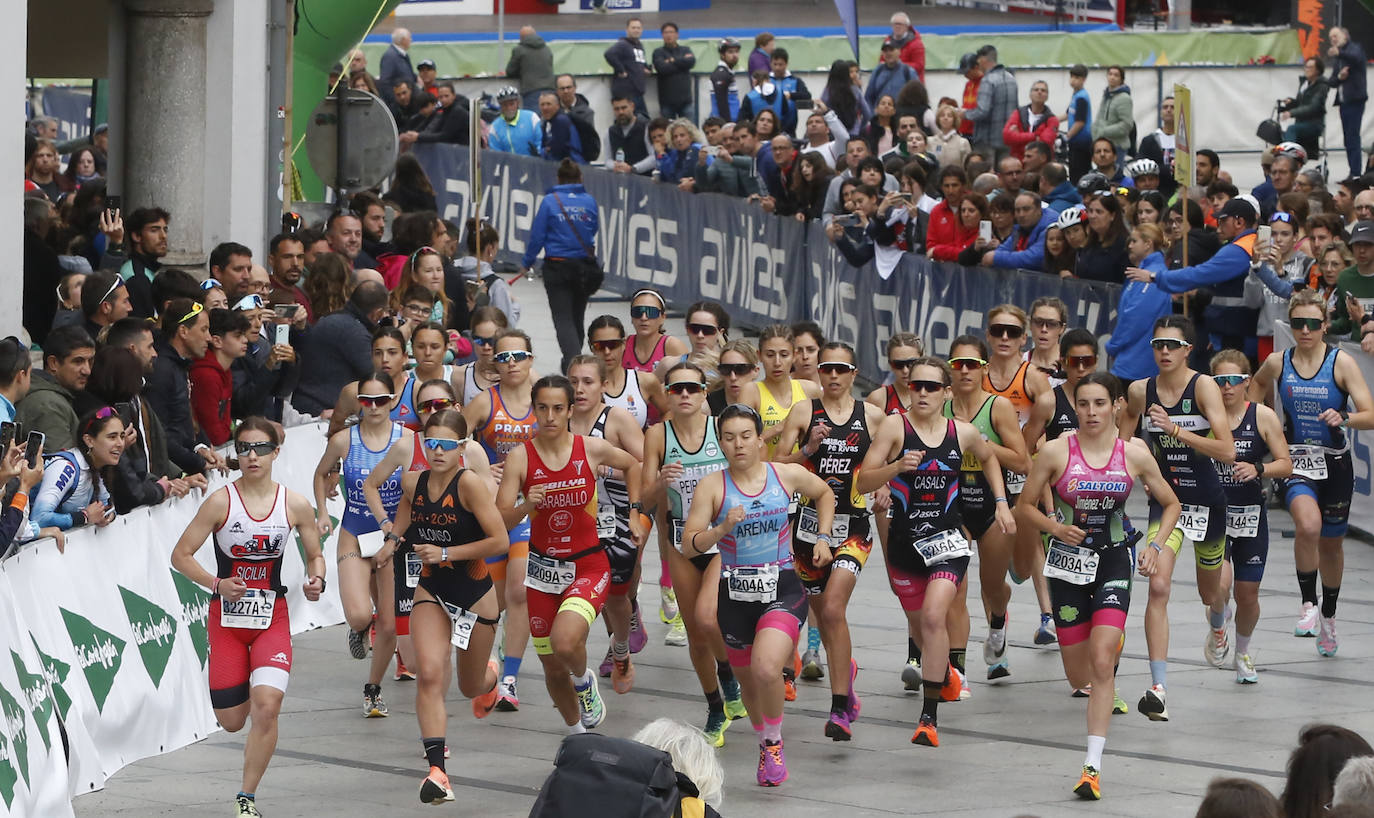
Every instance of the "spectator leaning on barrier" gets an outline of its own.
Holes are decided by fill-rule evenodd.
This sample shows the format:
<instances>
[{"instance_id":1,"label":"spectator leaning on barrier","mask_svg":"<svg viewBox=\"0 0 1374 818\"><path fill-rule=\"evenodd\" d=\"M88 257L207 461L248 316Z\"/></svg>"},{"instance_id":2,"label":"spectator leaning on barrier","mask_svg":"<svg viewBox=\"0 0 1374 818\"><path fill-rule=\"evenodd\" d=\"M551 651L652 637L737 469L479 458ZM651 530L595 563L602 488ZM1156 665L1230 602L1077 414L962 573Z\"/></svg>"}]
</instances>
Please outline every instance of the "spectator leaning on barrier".
<instances>
[{"instance_id":1,"label":"spectator leaning on barrier","mask_svg":"<svg viewBox=\"0 0 1374 818\"><path fill-rule=\"evenodd\" d=\"M44 479L44 469L41 461L33 468L28 467L24 446L15 440L6 451L0 452L0 485L9 485L11 481L17 479L16 492L5 505L0 515L0 554L5 554L18 535L28 536L26 512L30 497Z\"/></svg>"},{"instance_id":2,"label":"spectator leaning on barrier","mask_svg":"<svg viewBox=\"0 0 1374 818\"><path fill-rule=\"evenodd\" d=\"M60 450L55 449L45 465L43 481L32 503L27 540L44 536L51 527L63 531L89 523L102 528L114 519L115 513L107 486L107 482L125 447L123 419L110 406L83 415L79 422L79 435L73 445Z\"/></svg>"},{"instance_id":3,"label":"spectator leaning on barrier","mask_svg":"<svg viewBox=\"0 0 1374 818\"><path fill-rule=\"evenodd\" d=\"M372 372L371 342L377 323L388 311L389 293L379 281L363 281L354 289L342 310L320 318L305 338L298 353L300 380L293 394L291 402L295 409L304 414L319 416L334 406L343 387Z\"/></svg>"},{"instance_id":4,"label":"spectator leaning on barrier","mask_svg":"<svg viewBox=\"0 0 1374 818\"><path fill-rule=\"evenodd\" d=\"M437 96L440 106L439 110L428 120L422 129L402 132L398 138L402 146L407 146L417 143L436 143L468 145L470 140L469 131L469 119L470 113L465 101L460 100L452 83L442 82L437 85Z\"/></svg>"},{"instance_id":5,"label":"spectator leaning on barrier","mask_svg":"<svg viewBox=\"0 0 1374 818\"><path fill-rule=\"evenodd\" d=\"M1092 122L1091 132L1094 139L1108 138L1115 147L1118 167L1132 151L1135 127L1130 89L1124 82L1124 69L1117 64L1107 68L1107 85L1104 91L1099 110Z\"/></svg>"},{"instance_id":6,"label":"spectator leaning on barrier","mask_svg":"<svg viewBox=\"0 0 1374 818\"><path fill-rule=\"evenodd\" d=\"M959 220L959 207L967 191L967 177L962 168L954 165L941 168L938 176L940 189L943 199L931 211L926 240L927 254L934 261L955 261L960 253L970 240L969 232ZM977 228L975 224L972 236L977 236Z\"/></svg>"},{"instance_id":7,"label":"spectator leaning on barrier","mask_svg":"<svg viewBox=\"0 0 1374 818\"><path fill-rule=\"evenodd\" d=\"M604 59L612 69L611 92L613 97L624 97L633 101L635 112L647 117L648 112L644 99L648 76L651 72L641 40L643 25L639 17L631 16L626 23L625 34L604 52Z\"/></svg>"},{"instance_id":8,"label":"spectator leaning on barrier","mask_svg":"<svg viewBox=\"0 0 1374 818\"><path fill-rule=\"evenodd\" d=\"M197 425L213 446L221 446L230 439L232 421L233 378L230 369L234 362L247 354L250 321L240 311L222 310L210 310L209 315L209 345L204 355L191 364L189 371L193 417Z\"/></svg>"},{"instance_id":9,"label":"spectator leaning on barrier","mask_svg":"<svg viewBox=\"0 0 1374 818\"><path fill-rule=\"evenodd\" d=\"M587 300L599 288L604 275L596 257L595 244L599 226L598 205L583 186L581 172L575 164L565 161L557 169L557 184L545 194L536 213L522 261L522 272L529 269L542 251L545 257L542 275L562 356L559 371L566 371L568 362L582 351Z\"/></svg>"},{"instance_id":10,"label":"spectator leaning on barrier","mask_svg":"<svg viewBox=\"0 0 1374 818\"><path fill-rule=\"evenodd\" d=\"M1015 75L999 62L997 49L991 45L985 45L977 52L978 67L984 72L978 88L976 106L965 113L965 119L974 122L974 132L971 140L976 151L982 152L994 161L1007 154L1008 147L1003 138L1003 126L1016 110L1019 95Z\"/></svg>"},{"instance_id":11,"label":"spectator leaning on barrier","mask_svg":"<svg viewBox=\"0 0 1374 818\"><path fill-rule=\"evenodd\" d=\"M1019 160L1024 157L1026 146L1034 140L1052 144L1057 136L1059 121L1047 105L1049 92L1047 83L1042 80L1035 80L1030 87L1030 103L1016 109L1005 121L1002 131L1002 138L1012 156Z\"/></svg>"},{"instance_id":12,"label":"spectator leaning on barrier","mask_svg":"<svg viewBox=\"0 0 1374 818\"><path fill-rule=\"evenodd\" d=\"M1057 212L1049 208L1042 208L1040 195L1023 190L1015 198L1013 211L1016 223L1011 235L995 250L985 251L982 261L982 265L1043 271L1045 236L1048 228L1057 221Z\"/></svg>"},{"instance_id":13,"label":"spectator leaning on barrier","mask_svg":"<svg viewBox=\"0 0 1374 818\"><path fill-rule=\"evenodd\" d=\"M613 122L609 129L607 142L609 166L617 172L647 174L651 172L656 160L648 136L648 119L635 111L633 100L627 97L614 97L612 101Z\"/></svg>"},{"instance_id":14,"label":"spectator leaning on barrier","mask_svg":"<svg viewBox=\"0 0 1374 818\"><path fill-rule=\"evenodd\" d=\"M901 62L913 69L917 79L924 83L925 59L925 50L921 36L914 28L908 15L900 11L893 14L890 20L892 34L886 37L883 43L884 51L890 45L895 47Z\"/></svg>"},{"instance_id":15,"label":"spectator leaning on barrier","mask_svg":"<svg viewBox=\"0 0 1374 818\"><path fill-rule=\"evenodd\" d=\"M162 317L160 338L155 342L156 357L143 390L148 405L157 415L167 434L168 457L186 474L199 474L221 462L208 443L194 428L191 409L189 371L192 363L204 355L209 343L208 316L201 303L179 298L170 301Z\"/></svg>"},{"instance_id":16,"label":"spectator leaning on barrier","mask_svg":"<svg viewBox=\"0 0 1374 818\"><path fill-rule=\"evenodd\" d=\"M881 196L879 189L870 185L859 184L851 189L849 196L850 202L850 212L843 217L838 217L825 226L826 235L849 264L855 267L861 267L875 259L876 247L870 228L874 221Z\"/></svg>"},{"instance_id":17,"label":"spectator leaning on barrier","mask_svg":"<svg viewBox=\"0 0 1374 818\"><path fill-rule=\"evenodd\" d=\"M541 156L542 130L539 116L521 107L521 97L514 87L508 86L499 90L496 96L500 107L500 113L492 123L488 137L488 146L492 150L526 156Z\"/></svg>"},{"instance_id":18,"label":"spectator leaning on barrier","mask_svg":"<svg viewBox=\"0 0 1374 818\"><path fill-rule=\"evenodd\" d=\"M539 96L546 91L553 91L555 87L553 60L553 53L533 26L525 25L520 28L518 43L513 47L505 70L506 76L519 82L519 92L523 99L522 108L532 111L537 110Z\"/></svg>"},{"instance_id":19,"label":"spectator leaning on barrier","mask_svg":"<svg viewBox=\"0 0 1374 818\"><path fill-rule=\"evenodd\" d=\"M128 258L119 271L127 286L135 317L151 318L157 315L157 307L154 303L151 292L151 282L161 268L160 259L168 254L168 229L170 214L164 209L156 206L134 210L125 220L126 238L128 245Z\"/></svg>"},{"instance_id":20,"label":"spectator leaning on barrier","mask_svg":"<svg viewBox=\"0 0 1374 818\"><path fill-rule=\"evenodd\" d=\"M679 29L676 23L666 21L660 28L663 45L653 51L652 58L653 69L656 76L661 115L668 119L683 118L694 124L697 120L694 102L692 72L696 64L696 58L689 47L679 42Z\"/></svg>"},{"instance_id":21,"label":"spectator leaning on barrier","mask_svg":"<svg viewBox=\"0 0 1374 818\"><path fill-rule=\"evenodd\" d=\"M16 404L15 419L25 430L42 432L47 438L46 446L51 451L68 448L76 444L77 415L74 407L75 395L86 387L95 353L95 342L81 327L63 327L50 333L44 345L44 370L33 373L28 394Z\"/></svg>"},{"instance_id":22,"label":"spectator leaning on barrier","mask_svg":"<svg viewBox=\"0 0 1374 818\"><path fill-rule=\"evenodd\" d=\"M1365 170L1362 158L1361 126L1367 98L1367 58L1362 47L1351 39L1348 30L1342 27L1333 27L1329 32L1330 47L1327 54L1332 62L1331 84L1337 89L1336 101L1340 114L1343 132L1343 143L1347 156L1351 177L1360 176Z\"/></svg>"}]
</instances>

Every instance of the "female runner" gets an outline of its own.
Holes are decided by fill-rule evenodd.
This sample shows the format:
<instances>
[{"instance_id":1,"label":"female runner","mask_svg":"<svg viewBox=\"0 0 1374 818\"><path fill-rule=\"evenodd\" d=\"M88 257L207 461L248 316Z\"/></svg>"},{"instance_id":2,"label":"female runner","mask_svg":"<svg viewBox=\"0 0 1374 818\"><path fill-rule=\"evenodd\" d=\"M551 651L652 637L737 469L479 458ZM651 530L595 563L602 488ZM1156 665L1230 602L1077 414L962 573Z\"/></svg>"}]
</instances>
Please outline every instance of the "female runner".
<instances>
[{"instance_id":1,"label":"female runner","mask_svg":"<svg viewBox=\"0 0 1374 818\"><path fill-rule=\"evenodd\" d=\"M1250 372L1250 361L1239 350L1223 350L1211 359L1212 377L1219 387L1237 452L1235 465L1217 469L1227 500L1227 549L1234 574L1235 619L1236 637L1234 665L1237 684L1256 684L1258 677L1250 651L1251 639L1260 614L1259 589L1268 555L1269 531L1262 479L1266 477L1280 479L1288 477L1293 471L1288 446L1277 414L1265 405L1247 400ZM1264 462L1267 455L1273 455L1273 462Z\"/></svg>"},{"instance_id":2,"label":"female runner","mask_svg":"<svg viewBox=\"0 0 1374 818\"><path fill-rule=\"evenodd\" d=\"M465 406L500 381L500 369L494 362L494 338L500 331L509 328L507 316L498 307L484 306L473 311L471 322L472 343L477 356L476 360L456 368L451 381L455 391L460 398L460 405Z\"/></svg>"},{"instance_id":3,"label":"female runner","mask_svg":"<svg viewBox=\"0 0 1374 818\"><path fill-rule=\"evenodd\" d=\"M532 388L533 411L538 423L536 436L509 452L496 502L508 528L530 519L531 530L528 569L523 582L528 589L529 626L534 647L544 669L547 690L571 733L594 729L604 720L605 710L594 675L587 666L586 639L591 625L606 602L610 581L610 564L596 532L596 476L606 466L625 474L630 509L639 510L639 461L605 440L573 434L568 425L575 392L566 377L555 375L542 377ZM637 515L630 518L630 535L637 548L646 534Z\"/></svg>"},{"instance_id":4,"label":"female runner","mask_svg":"<svg viewBox=\"0 0 1374 818\"><path fill-rule=\"evenodd\" d=\"M381 370L360 381L355 388L357 402L363 406L362 419L357 425L343 429L332 435L314 474L314 491L321 536L327 537L333 524L326 508L327 482L341 460L346 509L341 519L337 555L340 597L349 631L347 642L354 659L365 659L368 651L367 638L376 611L373 655L368 680L364 687L364 717L372 718L386 717L389 712L379 686L396 647L394 585L380 569L378 554L385 543L374 514L369 510L363 486L366 479L379 464L389 449L406 435L403 426L391 420L388 408L396 399L392 378ZM385 475L380 493L386 517L393 517L400 497L399 470Z\"/></svg>"},{"instance_id":5,"label":"female runner","mask_svg":"<svg viewBox=\"0 0 1374 818\"><path fill-rule=\"evenodd\" d=\"M801 321L792 325L794 347L792 376L799 380L811 381L819 385L823 382L817 368L819 361L820 350L825 346L826 341L819 325L812 321Z\"/></svg>"},{"instance_id":6,"label":"female runner","mask_svg":"<svg viewBox=\"0 0 1374 818\"><path fill-rule=\"evenodd\" d=\"M420 801L432 804L455 800L445 770L447 713L444 701L450 678L448 663L451 645L459 649L455 667L461 694L471 699L474 716L481 719L491 711L497 698L498 666L489 658L500 611L484 558L507 550L509 537L485 479L462 465L467 426L461 414L449 408L429 414L422 436L428 470L406 472L401 479L403 495L396 513L396 526L404 531L403 544L419 566L410 621L419 678L416 693L417 718L429 773L421 786Z\"/></svg>"},{"instance_id":7,"label":"female runner","mask_svg":"<svg viewBox=\"0 0 1374 818\"><path fill-rule=\"evenodd\" d=\"M886 483L892 490L893 515L887 564L890 584L907 617L909 632L918 632L925 659L922 714L911 743L938 747L937 714L939 702L959 699L962 675L946 662L950 643L947 619L966 575L972 551L962 532L960 472L965 451L971 451L981 464L993 498L996 523L1005 533L1013 534L1016 526L1008 507L996 453L973 425L941 415L953 379L948 364L938 358L921 357L913 364L909 386L913 402L907 413L886 416L856 478L856 490L867 493Z\"/></svg>"},{"instance_id":8,"label":"female runner","mask_svg":"<svg viewBox=\"0 0 1374 818\"><path fill-rule=\"evenodd\" d=\"M664 357L676 357L686 354L690 346L677 338L667 335L664 326L666 319L666 301L656 290L642 289L632 295L630 313L635 332L633 343L626 346L623 352L622 361L624 368L652 373Z\"/></svg>"},{"instance_id":9,"label":"female runner","mask_svg":"<svg viewBox=\"0 0 1374 818\"><path fill-rule=\"evenodd\" d=\"M755 380L758 368L757 350L746 340L736 340L728 343L721 349L718 366L721 382L720 388L709 393L707 399L709 411L712 415L718 415L727 405L743 402L745 388Z\"/></svg>"},{"instance_id":10,"label":"female runner","mask_svg":"<svg viewBox=\"0 0 1374 818\"><path fill-rule=\"evenodd\" d=\"M1045 570L1056 615L1061 654L1070 683L1076 689L1091 687L1087 711L1087 753L1075 793L1084 800L1100 800L1099 772L1113 705L1115 666L1129 608L1133 562L1142 576L1151 577L1163 568L1164 543L1178 519L1181 505L1148 449L1139 440L1119 438L1116 417L1124 403L1120 382L1108 373L1092 373L1077 381L1073 392L1080 426L1078 432L1046 443L1034 461L1018 511L1024 520L1051 536ZM1146 484L1153 504L1160 506L1159 527L1136 561L1125 521L1125 508L1135 481ZM1052 489L1060 521L1045 515L1037 500L1047 488Z\"/></svg>"},{"instance_id":11,"label":"female runner","mask_svg":"<svg viewBox=\"0 0 1374 818\"><path fill-rule=\"evenodd\" d=\"M745 386L745 404L757 410L764 424L763 437L766 444L766 459L772 460L787 416L793 404L819 397L822 391L818 383L791 378L794 339L790 327L780 324L767 327L759 337L759 358L764 370L764 380Z\"/></svg>"},{"instance_id":12,"label":"female runner","mask_svg":"<svg viewBox=\"0 0 1374 818\"><path fill-rule=\"evenodd\" d=\"M1293 349L1271 354L1256 373L1250 391L1252 401L1264 401L1277 381L1284 410L1286 435L1292 458L1292 474L1285 486L1285 503L1292 513L1296 530L1294 546L1302 608L1294 636L1318 636L1318 654L1333 657L1338 649L1335 614L1344 568L1343 541L1347 528L1354 480L1350 437L1344 429L1374 429L1374 400L1355 360L1323 341L1327 326L1324 302L1308 290L1295 294L1289 303L1288 314L1296 345ZM1319 607L1316 586L1319 570L1322 587ZM1347 414L1351 402L1356 410Z\"/></svg>"},{"instance_id":13,"label":"female runner","mask_svg":"<svg viewBox=\"0 0 1374 818\"><path fill-rule=\"evenodd\" d=\"M251 716L252 726L245 742L242 787L236 797L236 816L258 818L255 800L256 790L276 747L280 711L292 664L291 632L281 565L294 529L304 550L306 580L302 587L306 600L317 601L324 590L326 565L312 509L307 499L272 480L272 468L280 448L280 428L258 416L242 420L233 437L242 477L207 497L177 543L170 559L174 570L212 591L208 620L210 698L218 723L230 732L240 731ZM212 535L217 568L213 575L202 567L195 555Z\"/></svg>"},{"instance_id":14,"label":"female runner","mask_svg":"<svg viewBox=\"0 0 1374 818\"><path fill-rule=\"evenodd\" d=\"M408 358L406 352L407 339L401 331L394 327L381 327L372 337L372 358L375 371L385 374L401 387L390 391L394 393L388 409L391 420L413 429L417 428L413 394L414 381L412 376L406 369ZM330 419L328 434L331 439L348 424L350 418L358 416L361 407L358 398L358 383L352 383L345 386L340 394Z\"/></svg>"},{"instance_id":15,"label":"female runner","mask_svg":"<svg viewBox=\"0 0 1374 818\"><path fill-rule=\"evenodd\" d=\"M725 471L701 479L681 537L685 555L702 556L718 548L721 569L717 593L718 617L731 665L737 674L760 748L756 782L762 786L778 786L788 778L782 740L783 666L791 661L806 613L806 596L793 565L789 509L794 493L810 498L817 512L817 531L811 559L818 570L831 563L831 532L836 498L826 482L799 464L770 464L761 460L763 422L754 409L738 404L727 407L718 419L720 442L729 462Z\"/></svg>"}]
</instances>

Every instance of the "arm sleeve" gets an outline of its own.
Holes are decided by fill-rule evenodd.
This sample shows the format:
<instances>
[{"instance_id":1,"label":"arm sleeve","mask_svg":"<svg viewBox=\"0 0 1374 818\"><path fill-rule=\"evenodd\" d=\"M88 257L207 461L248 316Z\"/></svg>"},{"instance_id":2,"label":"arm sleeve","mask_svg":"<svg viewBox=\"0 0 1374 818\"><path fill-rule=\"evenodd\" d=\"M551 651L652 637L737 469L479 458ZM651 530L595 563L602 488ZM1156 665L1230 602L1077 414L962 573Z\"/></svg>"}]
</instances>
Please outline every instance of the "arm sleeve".
<instances>
[{"instance_id":1,"label":"arm sleeve","mask_svg":"<svg viewBox=\"0 0 1374 818\"><path fill-rule=\"evenodd\" d=\"M163 501L166 496L161 485L149 474L140 474L130 456L126 451L115 468L115 474L110 486L111 495L117 513L125 514L137 507L155 505Z\"/></svg>"},{"instance_id":2,"label":"arm sleeve","mask_svg":"<svg viewBox=\"0 0 1374 818\"><path fill-rule=\"evenodd\" d=\"M1292 281L1279 277L1274 269L1267 263L1263 263L1256 269L1252 269L1252 274L1276 295L1282 298L1289 298L1293 294L1294 286Z\"/></svg>"},{"instance_id":3,"label":"arm sleeve","mask_svg":"<svg viewBox=\"0 0 1374 818\"><path fill-rule=\"evenodd\" d=\"M228 433L219 414L219 391L221 385L217 376L202 369L193 368L190 373L192 414L198 426L212 441L228 439Z\"/></svg>"},{"instance_id":4,"label":"arm sleeve","mask_svg":"<svg viewBox=\"0 0 1374 818\"><path fill-rule=\"evenodd\" d=\"M1304 95L1304 101L1292 108L1290 112L1295 119L1320 119L1324 114L1328 87L1324 79L1320 79L1311 86Z\"/></svg>"},{"instance_id":5,"label":"arm sleeve","mask_svg":"<svg viewBox=\"0 0 1374 818\"><path fill-rule=\"evenodd\" d=\"M716 115L728 121L731 117L729 98L729 90L734 80L733 73L723 72L718 69L711 74L712 90Z\"/></svg>"},{"instance_id":6,"label":"arm sleeve","mask_svg":"<svg viewBox=\"0 0 1374 818\"><path fill-rule=\"evenodd\" d=\"M688 73L694 69L696 64L696 59L695 55L689 48L685 48L683 54L679 59L677 63L680 67L681 73Z\"/></svg>"},{"instance_id":7,"label":"arm sleeve","mask_svg":"<svg viewBox=\"0 0 1374 818\"><path fill-rule=\"evenodd\" d=\"M994 91L990 83L985 81L980 83L978 90L976 106L964 112L964 119L974 122L981 122L989 118L992 113L992 102Z\"/></svg>"},{"instance_id":8,"label":"arm sleeve","mask_svg":"<svg viewBox=\"0 0 1374 818\"><path fill-rule=\"evenodd\" d=\"M654 50L652 54L652 64L655 72L661 75L666 75L674 72L668 61L668 56L665 48L661 47Z\"/></svg>"},{"instance_id":9,"label":"arm sleeve","mask_svg":"<svg viewBox=\"0 0 1374 818\"><path fill-rule=\"evenodd\" d=\"M1228 245L1220 250L1209 260L1199 265L1157 272L1154 282L1162 291L1172 294L1182 293L1195 288L1217 284L1245 274L1249 267L1249 260L1246 253L1233 245Z\"/></svg>"},{"instance_id":10,"label":"arm sleeve","mask_svg":"<svg viewBox=\"0 0 1374 818\"><path fill-rule=\"evenodd\" d=\"M545 238L548 227L549 212L547 197L541 202L532 225L529 238L527 242L526 251L522 259L522 267L527 268L532 266L535 260L544 247Z\"/></svg>"},{"instance_id":11,"label":"arm sleeve","mask_svg":"<svg viewBox=\"0 0 1374 818\"><path fill-rule=\"evenodd\" d=\"M1018 147L1022 148L1031 141L1035 139L1035 133L1019 130L1020 108L1014 109L1004 124L1002 131L1003 140L1008 147Z\"/></svg>"},{"instance_id":12,"label":"arm sleeve","mask_svg":"<svg viewBox=\"0 0 1374 818\"><path fill-rule=\"evenodd\" d=\"M806 83L799 77L796 78L796 88L792 93L791 99L795 102L801 100L813 100L812 95Z\"/></svg>"},{"instance_id":13,"label":"arm sleeve","mask_svg":"<svg viewBox=\"0 0 1374 818\"><path fill-rule=\"evenodd\" d=\"M867 242L857 245L846 233L834 242L836 248L850 265L857 267L861 267L873 260L875 253L873 243Z\"/></svg>"},{"instance_id":14,"label":"arm sleeve","mask_svg":"<svg viewBox=\"0 0 1374 818\"><path fill-rule=\"evenodd\" d=\"M1109 138L1115 143L1119 144L1129 137L1132 122L1131 115L1131 100L1129 95L1122 93L1115 96L1104 112L1104 116L1100 119L1101 129L1097 136Z\"/></svg>"},{"instance_id":15,"label":"arm sleeve","mask_svg":"<svg viewBox=\"0 0 1374 818\"><path fill-rule=\"evenodd\" d=\"M521 48L517 46L512 49L505 71L507 77L515 79L519 79L521 70Z\"/></svg>"},{"instance_id":16,"label":"arm sleeve","mask_svg":"<svg viewBox=\"0 0 1374 818\"><path fill-rule=\"evenodd\" d=\"M63 500L66 486L80 478L79 469L64 457L53 461L45 470L44 479L37 493L32 499L30 514L30 538L36 538L41 528L51 526L66 530L77 524L74 514L62 513L57 510Z\"/></svg>"},{"instance_id":17,"label":"arm sleeve","mask_svg":"<svg viewBox=\"0 0 1374 818\"><path fill-rule=\"evenodd\" d=\"M623 59L623 55L621 52L621 43L618 41L610 46L604 53L605 60L615 73L628 73L629 69Z\"/></svg>"}]
</instances>

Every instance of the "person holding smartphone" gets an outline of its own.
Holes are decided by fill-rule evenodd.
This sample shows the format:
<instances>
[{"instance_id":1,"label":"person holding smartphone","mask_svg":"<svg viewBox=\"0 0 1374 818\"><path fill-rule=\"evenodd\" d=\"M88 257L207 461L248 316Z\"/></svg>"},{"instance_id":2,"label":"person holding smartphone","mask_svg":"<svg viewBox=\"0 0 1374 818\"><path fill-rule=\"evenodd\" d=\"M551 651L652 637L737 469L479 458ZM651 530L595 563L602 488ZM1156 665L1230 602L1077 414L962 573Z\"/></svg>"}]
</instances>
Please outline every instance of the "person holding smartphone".
<instances>
[{"instance_id":1,"label":"person holding smartphone","mask_svg":"<svg viewBox=\"0 0 1374 818\"><path fill-rule=\"evenodd\" d=\"M28 534L20 533L24 540L32 540L46 535L50 527L63 531L87 524L103 527L113 520L115 515L107 484L110 471L118 462L125 448L124 421L112 407L104 407L84 415L78 423L78 444L51 457L52 468L44 470L43 482L31 506ZM36 432L30 434L28 465L32 469L41 461L42 435Z\"/></svg>"},{"instance_id":2,"label":"person holding smartphone","mask_svg":"<svg viewBox=\"0 0 1374 818\"><path fill-rule=\"evenodd\" d=\"M43 462L41 456L41 445L36 464L31 465L26 456L26 447L17 442L6 441L2 447L3 457L0 461L0 485L8 485L11 480L18 479L17 491L0 513L0 554L4 553L20 532L24 524L30 496L35 488L42 483L44 476ZM62 548L61 530L54 529L50 532L39 532L45 536L51 533ZM6 422L12 429L13 424Z\"/></svg>"}]
</instances>

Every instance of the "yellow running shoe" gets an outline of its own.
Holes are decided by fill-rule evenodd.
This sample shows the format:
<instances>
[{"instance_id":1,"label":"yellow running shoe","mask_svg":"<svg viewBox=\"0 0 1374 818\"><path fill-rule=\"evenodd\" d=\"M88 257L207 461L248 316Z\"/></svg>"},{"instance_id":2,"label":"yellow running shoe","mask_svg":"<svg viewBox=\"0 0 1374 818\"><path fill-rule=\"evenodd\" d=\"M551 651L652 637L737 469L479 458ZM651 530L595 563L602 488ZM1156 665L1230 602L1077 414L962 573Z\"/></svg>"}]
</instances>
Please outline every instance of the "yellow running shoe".
<instances>
[{"instance_id":1,"label":"yellow running shoe","mask_svg":"<svg viewBox=\"0 0 1374 818\"><path fill-rule=\"evenodd\" d=\"M1081 800L1101 800L1101 794L1099 780L1099 772L1091 766L1084 765L1080 779L1073 791Z\"/></svg>"}]
</instances>

